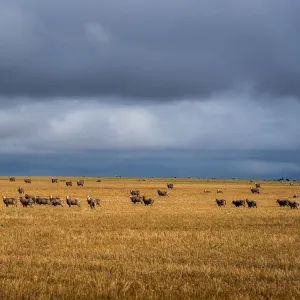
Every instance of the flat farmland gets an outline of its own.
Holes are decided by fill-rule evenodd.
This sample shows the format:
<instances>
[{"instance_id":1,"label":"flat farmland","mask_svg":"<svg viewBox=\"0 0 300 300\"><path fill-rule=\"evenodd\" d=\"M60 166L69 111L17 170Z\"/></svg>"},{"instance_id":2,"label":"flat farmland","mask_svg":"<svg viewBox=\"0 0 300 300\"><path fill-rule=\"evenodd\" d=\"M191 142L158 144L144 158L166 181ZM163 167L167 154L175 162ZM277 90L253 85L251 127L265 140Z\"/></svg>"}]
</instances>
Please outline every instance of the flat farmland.
<instances>
[{"instance_id":1,"label":"flat farmland","mask_svg":"<svg viewBox=\"0 0 300 300\"><path fill-rule=\"evenodd\" d=\"M293 194L300 194L299 182L292 182L258 181L261 185L260 194L252 194L249 188L255 184L245 180L229 180L162 178L102 178L102 183L96 182L98 178L78 177L57 177L73 181L73 187L66 187L65 182L51 183L51 177L31 177L32 184L24 184L24 177L16 177L16 182L9 182L8 177L0 177L0 195L19 198L18 187L23 187L26 193L43 197L58 196L64 199L68 196L81 198L81 207L36 205L31 208L23 208L19 201L18 207L6 207L1 198L0 209L0 299L234 299L300 299L300 210L277 206L276 199L292 199ZM154 206L146 206L140 203L132 204L129 198L129 189L139 189L141 194L154 199ZM232 199L256 199L259 208L235 207L231 204ZM101 206L93 210L87 205L86 195L101 198ZM227 200L227 207L217 207L215 198ZM170 196L160 198L157 194L157 189L166 190ZM76 186L76 179L85 179L84 187ZM174 183L174 189L167 189L167 183ZM221 189L223 193L217 194L217 189ZM204 194L204 189L211 191Z\"/></svg>"}]
</instances>

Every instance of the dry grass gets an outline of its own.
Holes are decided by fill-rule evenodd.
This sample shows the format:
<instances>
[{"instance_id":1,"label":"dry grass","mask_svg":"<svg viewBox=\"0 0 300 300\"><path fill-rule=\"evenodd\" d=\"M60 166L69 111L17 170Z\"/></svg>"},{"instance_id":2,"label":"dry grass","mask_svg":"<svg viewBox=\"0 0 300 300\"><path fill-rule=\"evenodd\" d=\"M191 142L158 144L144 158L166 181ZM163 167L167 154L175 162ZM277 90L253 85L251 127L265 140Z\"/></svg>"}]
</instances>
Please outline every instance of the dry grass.
<instances>
[{"instance_id":1,"label":"dry grass","mask_svg":"<svg viewBox=\"0 0 300 300\"><path fill-rule=\"evenodd\" d=\"M83 203L82 207L68 207L36 206L32 208L12 207L6 208L1 200L0 207L0 299L180 299L299 299L300 263L299 251L300 245L300 210L276 207L276 198L290 198L295 193L300 194L299 182L290 187L288 183L262 182L261 195L251 195L249 181L181 179L148 179L144 181L136 179L103 178L103 183L97 183L95 178L85 178L85 187L66 187L64 183L52 184L49 177L32 177L32 184L25 184L18 176L15 183L11 183L4 176L0 181L2 195L18 197L17 186L23 186L26 192L42 196L57 195L63 198L67 195L80 197ZM155 198L154 206L147 207L141 204L132 204L128 198L129 190L138 188L145 195ZM258 201L258 209L233 208L229 200L250 198ZM102 199L102 206L93 211L88 207L85 198L88 194ZM168 182L174 182L174 190L168 190L170 196L158 198L156 189L165 189ZM227 199L227 208L220 208L215 205L215 197ZM224 194L216 194L217 188L223 189ZM204 189L209 189L211 193L204 194Z\"/></svg>"}]
</instances>

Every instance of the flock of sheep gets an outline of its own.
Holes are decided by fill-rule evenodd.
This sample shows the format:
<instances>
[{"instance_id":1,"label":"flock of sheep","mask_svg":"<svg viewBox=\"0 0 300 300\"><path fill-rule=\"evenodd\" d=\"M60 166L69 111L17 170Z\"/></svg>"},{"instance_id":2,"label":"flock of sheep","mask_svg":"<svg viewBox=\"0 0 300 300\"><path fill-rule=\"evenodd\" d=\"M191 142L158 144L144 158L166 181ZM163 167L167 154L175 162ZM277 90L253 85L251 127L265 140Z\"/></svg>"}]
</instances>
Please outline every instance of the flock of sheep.
<instances>
[{"instance_id":1,"label":"flock of sheep","mask_svg":"<svg viewBox=\"0 0 300 300\"><path fill-rule=\"evenodd\" d=\"M25 194L24 197L20 195L19 200L23 207L33 206L34 204L39 205L44 205L63 206L64 200L57 197L52 197L52 195L47 198ZM146 206L154 204L154 199L145 197L147 196L141 195L139 190L130 190L130 199L133 204L142 203ZM257 208L257 202L254 200L245 199L247 200L233 200L232 203L235 207L246 206L246 205L250 208ZM286 206L292 209L298 209L299 205L298 201L293 201L286 199L283 200L277 199L276 202L280 207ZM99 198L93 198L88 195L86 199L87 203L91 209L95 209L97 205L101 207ZM74 206L81 206L80 198L74 198L72 199L68 196L66 196L65 202L69 207ZM3 200L4 204L8 207L9 205L16 206L18 202L16 198L15 198L3 196ZM250 187L251 194L260 194L260 184L256 183L254 187ZM216 199L216 204L220 207L226 207L226 199ZM157 190L158 196L168 196L168 191ZM84 186L84 180L77 180L77 186ZM18 189L19 194L24 195L24 189L20 187ZM67 186L72 186L72 181L59 180L61 181L65 181ZM168 189L173 189L174 185L170 183L166 185ZM58 179L52 177L52 183L58 183ZM24 179L24 183L31 183L31 179ZM15 181L15 177L9 177L10 182ZM210 193L210 191L205 188L204 193ZM223 193L223 191L218 188L217 193ZM293 194L293 198L297 198L297 194ZM100 178L97 182L101 182Z\"/></svg>"},{"instance_id":2,"label":"flock of sheep","mask_svg":"<svg viewBox=\"0 0 300 300\"><path fill-rule=\"evenodd\" d=\"M245 199L247 200L233 200L232 203L235 207L239 207L241 206L245 207L247 203L248 208L257 208L257 202L254 200ZM279 206L287 206L291 208L292 209L298 209L299 205L298 201L292 201L287 199L283 200L277 199L276 202ZM256 187L250 187L250 190L252 194L260 194L260 190L261 186L259 183L255 183ZM216 204L220 207L225 207L226 205L226 200L224 199L216 199ZM293 194L293 198L297 198L297 194ZM222 192L221 190L217 190L217 193ZM208 192L210 191L204 190L204 192Z\"/></svg>"}]
</instances>

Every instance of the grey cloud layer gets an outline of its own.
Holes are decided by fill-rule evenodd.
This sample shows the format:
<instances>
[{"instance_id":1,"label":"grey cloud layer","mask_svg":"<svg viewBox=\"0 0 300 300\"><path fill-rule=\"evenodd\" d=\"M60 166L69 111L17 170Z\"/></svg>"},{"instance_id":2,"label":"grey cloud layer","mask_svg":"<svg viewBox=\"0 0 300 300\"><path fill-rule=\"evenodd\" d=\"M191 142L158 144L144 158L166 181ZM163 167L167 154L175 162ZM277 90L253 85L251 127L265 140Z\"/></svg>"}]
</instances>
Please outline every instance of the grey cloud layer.
<instances>
[{"instance_id":1,"label":"grey cloud layer","mask_svg":"<svg viewBox=\"0 0 300 300\"><path fill-rule=\"evenodd\" d=\"M251 150L272 149L293 150L300 149L300 134L298 128L298 113L300 109L300 102L293 100L274 103L271 107L262 100L259 106L250 98L245 95L237 94L230 94L216 97L204 102L190 101L183 101L175 103L155 104L144 105L140 104L120 104L116 105L106 104L107 98L100 103L96 101L68 100L54 101L45 103L31 102L12 107L2 108L0 115L0 135L1 145L0 152L4 153L19 152L54 152L52 153L116 149L120 150L129 149L133 150L138 149L148 150L161 149L188 149Z\"/></svg>"},{"instance_id":2,"label":"grey cloud layer","mask_svg":"<svg viewBox=\"0 0 300 300\"><path fill-rule=\"evenodd\" d=\"M298 32L300 25L300 1L287 0L283 2L265 1L244 1L232 0L222 4L218 1L170 1L91 1L39 1L33 0L12 2L0 0L0 92L3 97L17 96L32 97L96 97L111 95L122 98L178 99L187 97L196 98L228 90L233 90L245 84L250 86L259 93L271 94L277 97L286 96L300 97L300 86L299 82L300 70L300 36Z\"/></svg>"}]
</instances>

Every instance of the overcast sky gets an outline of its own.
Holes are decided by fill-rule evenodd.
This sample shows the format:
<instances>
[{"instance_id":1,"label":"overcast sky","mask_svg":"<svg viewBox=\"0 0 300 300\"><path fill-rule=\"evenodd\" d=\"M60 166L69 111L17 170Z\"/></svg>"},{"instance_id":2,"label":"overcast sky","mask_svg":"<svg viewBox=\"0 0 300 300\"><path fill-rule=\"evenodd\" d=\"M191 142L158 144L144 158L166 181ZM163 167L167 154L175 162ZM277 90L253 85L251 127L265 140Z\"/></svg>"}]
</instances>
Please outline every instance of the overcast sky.
<instances>
[{"instance_id":1,"label":"overcast sky","mask_svg":"<svg viewBox=\"0 0 300 300\"><path fill-rule=\"evenodd\" d=\"M6 175L89 175L231 177L272 178L287 177L300 179L300 128L299 124L300 104L300 2L296 0L275 1L271 0L257 1L230 0L226 1L172 0L159 1L153 0L54 0L50 1L30 0L0 0L0 174Z\"/></svg>"}]
</instances>

